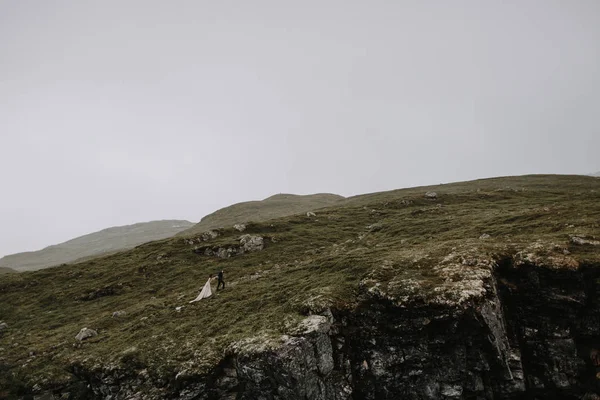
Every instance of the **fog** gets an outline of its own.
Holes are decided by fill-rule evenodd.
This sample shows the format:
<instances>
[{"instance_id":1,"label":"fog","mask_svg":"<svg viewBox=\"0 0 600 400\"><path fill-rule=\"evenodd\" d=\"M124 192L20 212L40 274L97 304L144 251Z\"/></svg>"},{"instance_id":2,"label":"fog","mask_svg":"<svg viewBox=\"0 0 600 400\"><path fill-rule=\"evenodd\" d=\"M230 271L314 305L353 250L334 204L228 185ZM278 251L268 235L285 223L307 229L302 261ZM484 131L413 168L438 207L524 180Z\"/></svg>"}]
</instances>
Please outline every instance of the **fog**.
<instances>
[{"instance_id":1,"label":"fog","mask_svg":"<svg viewBox=\"0 0 600 400\"><path fill-rule=\"evenodd\" d=\"M0 1L0 256L39 248L111 226L160 219L186 219L194 221L219 208L241 201L265 198L273 194L330 192L348 196L367 192L496 176L538 173L584 174L599 171L600 49L600 7L599 1L300 1Z\"/></svg>"}]
</instances>

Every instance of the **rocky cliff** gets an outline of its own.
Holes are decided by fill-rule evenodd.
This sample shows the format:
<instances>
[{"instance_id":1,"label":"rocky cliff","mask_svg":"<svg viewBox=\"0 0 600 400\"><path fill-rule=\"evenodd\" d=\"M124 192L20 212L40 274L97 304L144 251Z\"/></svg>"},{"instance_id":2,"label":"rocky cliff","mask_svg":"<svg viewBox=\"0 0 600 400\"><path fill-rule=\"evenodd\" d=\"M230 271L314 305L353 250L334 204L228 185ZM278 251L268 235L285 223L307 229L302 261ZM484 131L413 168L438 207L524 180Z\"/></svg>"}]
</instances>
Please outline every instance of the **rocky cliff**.
<instances>
[{"instance_id":1,"label":"rocky cliff","mask_svg":"<svg viewBox=\"0 0 600 400\"><path fill-rule=\"evenodd\" d=\"M126 253L87 263L25 274L9 275L0 284L0 313L6 324L0 332L0 388L0 398L141 399L600 399L600 181L587 177L528 177L508 178L377 194L350 199L344 206L247 226L242 234L234 228L147 244ZM227 288L211 298L189 305L208 275L218 269L225 269ZM32 300L21 295L30 288L37 290ZM94 332L75 339L83 327Z\"/></svg>"},{"instance_id":2,"label":"rocky cliff","mask_svg":"<svg viewBox=\"0 0 600 400\"><path fill-rule=\"evenodd\" d=\"M469 296L469 301L449 304L399 304L381 292L365 289L360 304L351 312L326 309L303 320L287 334L275 340L257 337L237 344L215 369L205 375L179 373L168 381L163 378L149 376L145 370L134 365L123 369L74 367L72 372L80 379L79 389L86 387L85 397L125 399L153 397L191 399L493 399L600 399L600 269L585 265L576 270L554 270L527 263L518 266L510 259L490 263L490 274L481 280L483 290L480 296Z\"/></svg>"}]
</instances>

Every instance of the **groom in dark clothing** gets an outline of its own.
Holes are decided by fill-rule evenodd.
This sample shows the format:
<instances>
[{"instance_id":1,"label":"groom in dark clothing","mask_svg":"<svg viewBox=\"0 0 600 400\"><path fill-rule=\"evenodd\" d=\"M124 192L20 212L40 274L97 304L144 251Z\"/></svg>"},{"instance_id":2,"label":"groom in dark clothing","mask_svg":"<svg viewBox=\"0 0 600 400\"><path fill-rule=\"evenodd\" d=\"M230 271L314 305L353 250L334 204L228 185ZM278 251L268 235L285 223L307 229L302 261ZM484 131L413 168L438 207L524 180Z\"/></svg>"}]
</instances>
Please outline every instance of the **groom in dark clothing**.
<instances>
[{"instance_id":1,"label":"groom in dark clothing","mask_svg":"<svg viewBox=\"0 0 600 400\"><path fill-rule=\"evenodd\" d=\"M217 289L218 291L222 283L223 289L225 288L224 275L224 271L222 270L218 272L218 282Z\"/></svg>"}]
</instances>

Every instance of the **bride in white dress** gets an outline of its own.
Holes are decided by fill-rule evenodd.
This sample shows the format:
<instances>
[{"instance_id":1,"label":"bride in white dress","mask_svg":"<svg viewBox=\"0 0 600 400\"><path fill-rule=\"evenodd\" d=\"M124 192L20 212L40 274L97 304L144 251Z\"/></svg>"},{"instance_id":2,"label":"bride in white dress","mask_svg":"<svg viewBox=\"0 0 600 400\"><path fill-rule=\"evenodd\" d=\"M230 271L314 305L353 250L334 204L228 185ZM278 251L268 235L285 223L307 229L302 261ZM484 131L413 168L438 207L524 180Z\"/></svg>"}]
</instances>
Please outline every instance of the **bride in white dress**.
<instances>
[{"instance_id":1,"label":"bride in white dress","mask_svg":"<svg viewBox=\"0 0 600 400\"><path fill-rule=\"evenodd\" d=\"M212 296L211 284L212 276L209 276L209 277L208 281L207 281L199 294L194 300L190 301L190 303L192 303L203 299Z\"/></svg>"}]
</instances>

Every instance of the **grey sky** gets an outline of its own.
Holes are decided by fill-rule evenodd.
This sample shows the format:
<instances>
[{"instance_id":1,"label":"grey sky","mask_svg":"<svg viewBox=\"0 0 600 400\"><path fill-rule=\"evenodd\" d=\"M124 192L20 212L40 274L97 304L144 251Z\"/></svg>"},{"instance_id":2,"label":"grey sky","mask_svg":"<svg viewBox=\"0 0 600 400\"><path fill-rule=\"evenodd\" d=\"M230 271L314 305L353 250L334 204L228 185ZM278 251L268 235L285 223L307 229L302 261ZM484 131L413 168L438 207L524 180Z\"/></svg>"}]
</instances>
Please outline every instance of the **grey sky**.
<instances>
[{"instance_id":1,"label":"grey sky","mask_svg":"<svg viewBox=\"0 0 600 400\"><path fill-rule=\"evenodd\" d=\"M586 173L600 170L600 1L456 1L145 1L0 1L0 255L38 248L107 227L157 219L178 218L196 220L220 207L281 192L301 193L332 192L345 195L491 176L536 173Z\"/></svg>"}]
</instances>

